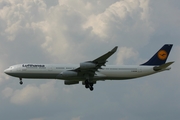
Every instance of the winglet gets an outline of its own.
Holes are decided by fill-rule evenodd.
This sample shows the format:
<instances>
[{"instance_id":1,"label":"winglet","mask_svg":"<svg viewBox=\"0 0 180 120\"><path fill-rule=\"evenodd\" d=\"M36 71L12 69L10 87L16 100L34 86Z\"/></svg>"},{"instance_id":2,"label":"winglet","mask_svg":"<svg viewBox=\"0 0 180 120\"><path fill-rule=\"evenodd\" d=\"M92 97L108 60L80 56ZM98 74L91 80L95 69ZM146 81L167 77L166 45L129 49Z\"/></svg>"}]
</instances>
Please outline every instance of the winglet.
<instances>
[{"instance_id":1,"label":"winglet","mask_svg":"<svg viewBox=\"0 0 180 120\"><path fill-rule=\"evenodd\" d=\"M118 46L115 47L110 51L114 53L117 51Z\"/></svg>"},{"instance_id":2,"label":"winglet","mask_svg":"<svg viewBox=\"0 0 180 120\"><path fill-rule=\"evenodd\" d=\"M154 55L154 56L145 63L140 65L146 65L150 66L161 65L165 64L170 52L173 45L171 44L166 44L155 54Z\"/></svg>"}]
</instances>

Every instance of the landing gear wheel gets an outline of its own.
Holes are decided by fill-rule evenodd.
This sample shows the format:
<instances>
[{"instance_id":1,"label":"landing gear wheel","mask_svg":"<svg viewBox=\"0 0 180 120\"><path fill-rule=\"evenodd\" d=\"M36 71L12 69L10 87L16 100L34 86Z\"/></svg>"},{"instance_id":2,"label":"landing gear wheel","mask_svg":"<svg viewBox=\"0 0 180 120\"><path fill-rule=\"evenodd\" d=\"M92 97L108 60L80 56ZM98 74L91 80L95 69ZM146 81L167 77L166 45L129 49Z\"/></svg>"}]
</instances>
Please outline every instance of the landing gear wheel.
<instances>
[{"instance_id":1,"label":"landing gear wheel","mask_svg":"<svg viewBox=\"0 0 180 120\"><path fill-rule=\"evenodd\" d=\"M93 87L93 83L89 83L89 86L92 87Z\"/></svg>"},{"instance_id":2,"label":"landing gear wheel","mask_svg":"<svg viewBox=\"0 0 180 120\"><path fill-rule=\"evenodd\" d=\"M85 82L85 88L89 88L89 83L87 79Z\"/></svg>"},{"instance_id":3,"label":"landing gear wheel","mask_svg":"<svg viewBox=\"0 0 180 120\"><path fill-rule=\"evenodd\" d=\"M90 79L86 79L85 82L85 88L89 88L91 92L92 91L94 90L93 85L94 84L90 81L88 80Z\"/></svg>"},{"instance_id":4,"label":"landing gear wheel","mask_svg":"<svg viewBox=\"0 0 180 120\"><path fill-rule=\"evenodd\" d=\"M89 91L91 91L95 90L94 89L91 85L89 89L91 90Z\"/></svg>"},{"instance_id":5,"label":"landing gear wheel","mask_svg":"<svg viewBox=\"0 0 180 120\"><path fill-rule=\"evenodd\" d=\"M86 83L85 88L89 88L89 85L87 84Z\"/></svg>"},{"instance_id":6,"label":"landing gear wheel","mask_svg":"<svg viewBox=\"0 0 180 120\"><path fill-rule=\"evenodd\" d=\"M23 83L22 81L19 82L21 86Z\"/></svg>"},{"instance_id":7,"label":"landing gear wheel","mask_svg":"<svg viewBox=\"0 0 180 120\"><path fill-rule=\"evenodd\" d=\"M22 79L23 78L19 78L20 80L19 84L20 83L21 86L23 84Z\"/></svg>"}]
</instances>

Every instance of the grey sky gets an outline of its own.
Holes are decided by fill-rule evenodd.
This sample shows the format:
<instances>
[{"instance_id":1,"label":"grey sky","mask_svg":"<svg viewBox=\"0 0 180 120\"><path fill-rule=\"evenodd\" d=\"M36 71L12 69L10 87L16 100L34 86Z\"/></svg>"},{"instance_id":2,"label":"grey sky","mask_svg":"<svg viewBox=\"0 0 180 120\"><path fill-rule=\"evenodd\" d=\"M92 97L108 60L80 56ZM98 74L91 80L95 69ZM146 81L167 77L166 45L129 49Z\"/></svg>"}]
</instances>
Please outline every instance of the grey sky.
<instances>
[{"instance_id":1,"label":"grey sky","mask_svg":"<svg viewBox=\"0 0 180 120\"><path fill-rule=\"evenodd\" d=\"M116 120L161 120L159 119L167 120L171 119L175 120L179 120L180 106L179 102L180 98L179 77L180 57L179 53L180 49L180 1L176 0L111 0L80 0L76 1L68 0L33 0L0 0L0 92L0 103L1 101L0 113L1 119L16 120L47 120L51 119L56 120L93 120L107 120L111 119ZM24 80L23 86L20 86L17 78L10 77L4 74L2 71L11 65L22 63L78 63L89 60L93 60L111 49L115 46L119 46L118 51L109 59L107 64L139 64L144 62L152 56L162 45L168 43L175 44L167 61L175 61L170 71L165 72L150 76L127 81L111 81L99 82L95 85L95 89L92 93L81 85L65 86L63 81L47 80Z\"/></svg>"}]
</instances>

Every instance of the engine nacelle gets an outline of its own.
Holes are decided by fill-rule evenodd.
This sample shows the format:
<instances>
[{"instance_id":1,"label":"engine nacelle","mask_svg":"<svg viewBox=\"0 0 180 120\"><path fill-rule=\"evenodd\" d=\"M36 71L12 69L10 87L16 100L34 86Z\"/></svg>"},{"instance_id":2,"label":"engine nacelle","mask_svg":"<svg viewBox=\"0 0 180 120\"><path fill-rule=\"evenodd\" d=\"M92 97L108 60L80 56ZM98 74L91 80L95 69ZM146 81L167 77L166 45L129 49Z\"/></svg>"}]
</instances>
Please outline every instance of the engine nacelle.
<instances>
[{"instance_id":1,"label":"engine nacelle","mask_svg":"<svg viewBox=\"0 0 180 120\"><path fill-rule=\"evenodd\" d=\"M67 85L79 84L79 81L75 81L66 80L65 79L64 84Z\"/></svg>"},{"instance_id":2,"label":"engine nacelle","mask_svg":"<svg viewBox=\"0 0 180 120\"><path fill-rule=\"evenodd\" d=\"M95 68L96 66L96 64L89 62L83 62L85 63L80 63L80 68L83 69Z\"/></svg>"},{"instance_id":3,"label":"engine nacelle","mask_svg":"<svg viewBox=\"0 0 180 120\"><path fill-rule=\"evenodd\" d=\"M77 72L73 71L64 71L60 73L57 77L57 78L61 78L59 79L66 77L73 77L77 76Z\"/></svg>"}]
</instances>

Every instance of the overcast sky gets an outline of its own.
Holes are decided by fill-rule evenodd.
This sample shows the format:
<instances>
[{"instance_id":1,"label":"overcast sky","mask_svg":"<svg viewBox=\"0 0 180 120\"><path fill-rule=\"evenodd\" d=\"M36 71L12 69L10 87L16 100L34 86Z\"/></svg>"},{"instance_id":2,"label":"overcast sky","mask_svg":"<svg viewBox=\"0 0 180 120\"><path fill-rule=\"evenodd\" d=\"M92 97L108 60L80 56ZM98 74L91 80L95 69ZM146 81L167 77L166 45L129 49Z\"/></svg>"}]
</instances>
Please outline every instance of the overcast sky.
<instances>
[{"instance_id":1,"label":"overcast sky","mask_svg":"<svg viewBox=\"0 0 180 120\"><path fill-rule=\"evenodd\" d=\"M0 0L0 106L0 115L2 120L153 120L179 120L180 106L180 76L179 72L180 62L180 0L58 0ZM81 84L77 85L67 86L60 80L40 80L24 79L24 85L19 85L19 79L5 75L2 71L12 65L23 63L73 63L73 64L95 59L110 50L115 46L119 47L116 53L109 59L107 64L115 64L119 65L126 64L141 64L147 60L161 47L167 43L175 44L167 61L175 61L171 70L154 75L127 81L111 81L99 82L94 86L95 88L93 92L84 88Z\"/></svg>"}]
</instances>

